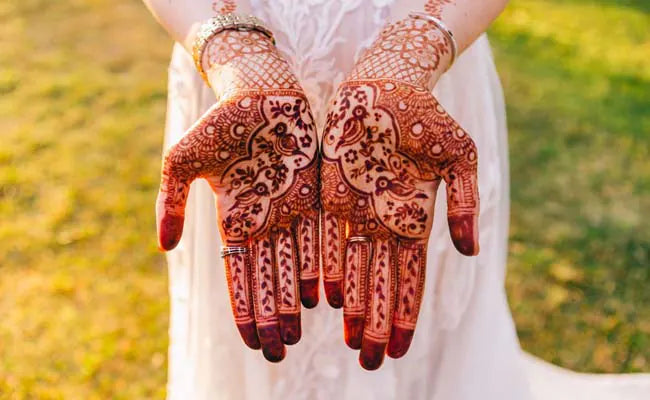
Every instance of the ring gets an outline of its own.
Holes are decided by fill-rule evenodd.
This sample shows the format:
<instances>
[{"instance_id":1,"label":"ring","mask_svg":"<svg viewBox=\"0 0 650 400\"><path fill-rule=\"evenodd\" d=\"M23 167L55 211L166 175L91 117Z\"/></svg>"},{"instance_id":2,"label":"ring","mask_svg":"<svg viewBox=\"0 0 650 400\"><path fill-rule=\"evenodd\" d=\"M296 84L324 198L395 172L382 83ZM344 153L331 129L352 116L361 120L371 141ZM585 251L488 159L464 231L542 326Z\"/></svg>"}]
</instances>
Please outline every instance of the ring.
<instances>
[{"instance_id":1,"label":"ring","mask_svg":"<svg viewBox=\"0 0 650 400\"><path fill-rule=\"evenodd\" d=\"M225 258L227 256L235 254L244 254L248 252L248 248L244 247L224 246L222 246L220 251L221 255L221 258Z\"/></svg>"},{"instance_id":2,"label":"ring","mask_svg":"<svg viewBox=\"0 0 650 400\"><path fill-rule=\"evenodd\" d=\"M371 240L369 237L365 236L352 236L348 238L348 242L350 243L357 242L370 242Z\"/></svg>"}]
</instances>

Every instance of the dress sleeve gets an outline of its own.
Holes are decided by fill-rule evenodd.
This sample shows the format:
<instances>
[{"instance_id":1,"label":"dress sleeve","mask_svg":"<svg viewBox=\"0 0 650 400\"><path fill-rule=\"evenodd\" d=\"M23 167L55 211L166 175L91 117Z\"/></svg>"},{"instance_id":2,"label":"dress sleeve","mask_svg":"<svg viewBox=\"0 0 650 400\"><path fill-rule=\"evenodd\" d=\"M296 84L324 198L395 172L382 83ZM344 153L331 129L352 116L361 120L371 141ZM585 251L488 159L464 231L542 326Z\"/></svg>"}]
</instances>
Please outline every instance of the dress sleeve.
<instances>
[{"instance_id":1,"label":"dress sleeve","mask_svg":"<svg viewBox=\"0 0 650 400\"><path fill-rule=\"evenodd\" d=\"M173 1L165 0L142 0L154 17L176 42L181 43L186 50L191 51L195 33L202 22L214 15L235 12L246 14L250 14L252 11L248 0L177 0Z\"/></svg>"}]
</instances>

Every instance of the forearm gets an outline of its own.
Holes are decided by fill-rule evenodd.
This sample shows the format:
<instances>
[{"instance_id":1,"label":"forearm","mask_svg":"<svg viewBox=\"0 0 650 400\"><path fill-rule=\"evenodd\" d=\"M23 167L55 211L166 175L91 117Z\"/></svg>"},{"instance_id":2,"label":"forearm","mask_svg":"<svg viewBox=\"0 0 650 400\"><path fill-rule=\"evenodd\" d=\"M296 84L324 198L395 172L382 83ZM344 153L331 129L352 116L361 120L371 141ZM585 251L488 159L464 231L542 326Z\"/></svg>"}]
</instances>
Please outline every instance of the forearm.
<instances>
[{"instance_id":1,"label":"forearm","mask_svg":"<svg viewBox=\"0 0 650 400\"><path fill-rule=\"evenodd\" d=\"M415 9L404 6L403 2L397 0L393 6L392 14L396 20L407 18L409 12L425 12L438 18L451 30L457 42L459 53L468 47L481 34L486 31L488 27L497 17L505 7L509 0L417 0L414 5Z\"/></svg>"},{"instance_id":2,"label":"forearm","mask_svg":"<svg viewBox=\"0 0 650 400\"><path fill-rule=\"evenodd\" d=\"M235 11L242 13L250 13L250 8L248 1L234 0L143 0L145 4L159 23L165 28L172 38L182 44L186 50L191 51L193 45L195 33L202 22L217 14L222 14Z\"/></svg>"},{"instance_id":3,"label":"forearm","mask_svg":"<svg viewBox=\"0 0 650 400\"><path fill-rule=\"evenodd\" d=\"M387 25L357 63L349 78L354 79L394 79L432 89L440 77L448 68L455 58L477 38L501 12L508 0L426 0L420 0L408 7L400 1L393 14L394 22ZM457 46L455 50L451 39L439 24L426 18L410 18L410 12L421 12L436 17L452 32Z\"/></svg>"}]
</instances>

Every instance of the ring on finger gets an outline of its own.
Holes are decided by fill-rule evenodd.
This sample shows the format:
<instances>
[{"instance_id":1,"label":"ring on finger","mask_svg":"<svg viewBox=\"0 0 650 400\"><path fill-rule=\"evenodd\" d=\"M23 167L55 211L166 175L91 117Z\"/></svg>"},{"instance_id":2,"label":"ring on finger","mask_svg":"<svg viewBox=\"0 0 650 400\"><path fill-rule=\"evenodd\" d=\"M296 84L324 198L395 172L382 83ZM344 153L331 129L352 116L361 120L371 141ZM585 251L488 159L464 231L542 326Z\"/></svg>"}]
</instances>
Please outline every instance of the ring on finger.
<instances>
[{"instance_id":1,"label":"ring on finger","mask_svg":"<svg viewBox=\"0 0 650 400\"><path fill-rule=\"evenodd\" d=\"M365 236L352 236L348 238L348 243L359 242L370 242L371 240L369 237Z\"/></svg>"},{"instance_id":2,"label":"ring on finger","mask_svg":"<svg viewBox=\"0 0 650 400\"><path fill-rule=\"evenodd\" d=\"M244 247L230 246L222 246L221 249L220 254L221 252L221 258L223 258L230 255L237 254L245 254L248 252L248 248Z\"/></svg>"}]
</instances>

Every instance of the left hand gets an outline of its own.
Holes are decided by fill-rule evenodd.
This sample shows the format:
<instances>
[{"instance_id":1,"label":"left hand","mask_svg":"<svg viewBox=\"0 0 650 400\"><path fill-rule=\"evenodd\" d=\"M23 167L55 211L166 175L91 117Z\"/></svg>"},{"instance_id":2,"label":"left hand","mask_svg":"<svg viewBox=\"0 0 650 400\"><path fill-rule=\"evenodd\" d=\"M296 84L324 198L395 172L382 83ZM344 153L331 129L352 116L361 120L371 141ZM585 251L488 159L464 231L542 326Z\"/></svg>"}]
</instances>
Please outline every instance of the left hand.
<instances>
[{"instance_id":1,"label":"left hand","mask_svg":"<svg viewBox=\"0 0 650 400\"><path fill-rule=\"evenodd\" d=\"M423 291L427 243L431 229L437 189L442 179L447 183L448 219L451 237L457 249L465 255L475 255L479 251L477 226L479 203L477 184L477 151L473 141L431 94L428 86L435 79L444 54L444 42L426 22L406 20L389 27L363 56L350 77L341 84L330 108L322 142L321 186L322 218L322 259L326 293L329 303L336 308L344 306L345 341L352 349L360 349L360 364L367 369L377 369L381 364L385 353L397 359L406 353L412 340Z\"/></svg>"},{"instance_id":2,"label":"left hand","mask_svg":"<svg viewBox=\"0 0 650 400\"><path fill-rule=\"evenodd\" d=\"M157 221L160 247L168 251L176 246L182 235L185 205L192 181L198 178L206 179L216 195L217 221L224 245L238 248L245 253L225 255L224 263L234 319L244 342L252 349L261 349L267 360L275 362L282 360L286 352L285 346L297 343L301 336L301 303L308 308L316 306L318 299L318 159L316 129L306 96L286 61L265 35L255 31L247 32L228 30L218 34L206 45L207 76L218 100L166 154L163 166L161 184L157 202Z\"/></svg>"}]
</instances>

